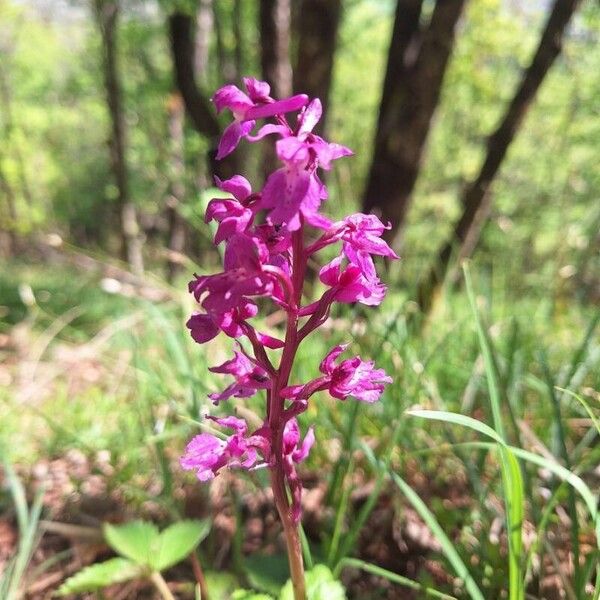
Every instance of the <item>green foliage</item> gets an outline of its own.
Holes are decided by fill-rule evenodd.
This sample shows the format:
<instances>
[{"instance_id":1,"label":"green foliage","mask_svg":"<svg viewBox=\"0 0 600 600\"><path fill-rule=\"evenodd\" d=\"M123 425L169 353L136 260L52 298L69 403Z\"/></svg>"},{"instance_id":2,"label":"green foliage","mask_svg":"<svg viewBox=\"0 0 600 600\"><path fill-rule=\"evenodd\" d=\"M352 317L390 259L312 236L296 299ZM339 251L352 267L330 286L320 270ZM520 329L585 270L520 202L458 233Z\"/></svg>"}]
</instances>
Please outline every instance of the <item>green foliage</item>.
<instances>
[{"instance_id":1,"label":"green foliage","mask_svg":"<svg viewBox=\"0 0 600 600\"><path fill-rule=\"evenodd\" d=\"M231 600L272 600L273 597L266 594L259 593L252 591L238 589L231 596Z\"/></svg>"},{"instance_id":2,"label":"green foliage","mask_svg":"<svg viewBox=\"0 0 600 600\"><path fill-rule=\"evenodd\" d=\"M180 521L171 525L162 531L155 546L157 555L150 563L153 568L159 571L167 569L181 561L190 554L193 550L208 534L210 530L210 524L209 520L199 521L186 520L188 521Z\"/></svg>"},{"instance_id":3,"label":"green foliage","mask_svg":"<svg viewBox=\"0 0 600 600\"><path fill-rule=\"evenodd\" d=\"M169 568L187 557L200 542L208 535L211 524L207 521L184 520L171 525L159 533L158 529L154 524L144 521L138 520L118 526L105 524L104 533L107 543L118 553L132 560L139 565L147 567L153 571L161 571Z\"/></svg>"},{"instance_id":4,"label":"green foliage","mask_svg":"<svg viewBox=\"0 0 600 600\"><path fill-rule=\"evenodd\" d=\"M308 600L346 600L345 590L340 582L336 580L330 569L324 565L315 565L311 570L306 572L306 591ZM293 588L291 580L288 580L281 592L278 600L293 600Z\"/></svg>"},{"instance_id":5,"label":"green foliage","mask_svg":"<svg viewBox=\"0 0 600 600\"><path fill-rule=\"evenodd\" d=\"M254 588L276 596L289 577L289 569L287 557L285 554L267 555L255 554L246 558L244 562L244 571L250 585Z\"/></svg>"},{"instance_id":6,"label":"green foliage","mask_svg":"<svg viewBox=\"0 0 600 600\"><path fill-rule=\"evenodd\" d=\"M19 543L15 554L5 565L3 571L0 575L0 597L6 600L18 600L21 596L26 570L39 540L40 535L38 527L43 505L44 489L38 490L31 508L28 507L25 491L23 484L14 471L10 463L3 457L2 464L16 513L19 530Z\"/></svg>"},{"instance_id":7,"label":"green foliage","mask_svg":"<svg viewBox=\"0 0 600 600\"><path fill-rule=\"evenodd\" d=\"M96 591L113 584L120 583L139 577L143 574L143 569L139 565L132 561L124 558L113 558L101 563L97 563L86 567L68 579L58 590L58 594L62 596L73 594Z\"/></svg>"},{"instance_id":8,"label":"green foliage","mask_svg":"<svg viewBox=\"0 0 600 600\"><path fill-rule=\"evenodd\" d=\"M109 585L140 577L150 577L164 583L158 573L173 566L188 556L194 549L209 533L210 525L209 521L186 520L175 523L160 532L154 524L145 521L137 520L118 526L106 523L103 530L106 541L121 557L87 567L67 580L58 591L62 595L99 590Z\"/></svg>"}]
</instances>

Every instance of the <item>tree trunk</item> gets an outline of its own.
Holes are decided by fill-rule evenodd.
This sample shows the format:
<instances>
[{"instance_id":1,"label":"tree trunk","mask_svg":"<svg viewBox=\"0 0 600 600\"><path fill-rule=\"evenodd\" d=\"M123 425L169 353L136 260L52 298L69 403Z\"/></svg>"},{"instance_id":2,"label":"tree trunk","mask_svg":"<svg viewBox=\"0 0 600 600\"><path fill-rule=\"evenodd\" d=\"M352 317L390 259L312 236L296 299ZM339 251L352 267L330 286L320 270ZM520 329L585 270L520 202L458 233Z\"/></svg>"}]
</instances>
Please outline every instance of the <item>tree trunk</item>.
<instances>
[{"instance_id":1,"label":"tree trunk","mask_svg":"<svg viewBox=\"0 0 600 600\"><path fill-rule=\"evenodd\" d=\"M175 71L176 83L184 102L186 111L196 131L208 139L211 147L209 151L209 172L225 179L237 173L238 162L237 153L233 153L221 161L215 159L221 129L213 107L207 98L198 87L195 75L195 45L193 35L193 20L191 16L185 13L175 12L169 18L170 42Z\"/></svg>"},{"instance_id":2,"label":"tree trunk","mask_svg":"<svg viewBox=\"0 0 600 600\"><path fill-rule=\"evenodd\" d=\"M379 213L384 221L389 221L393 227L385 235L391 241L402 229L420 168L422 156L434 113L438 104L443 81L449 59L454 45L456 26L467 0L437 0L430 21L426 27L420 25L423 0L398 0L375 138L373 158L366 188L363 198L363 211Z\"/></svg>"},{"instance_id":3,"label":"tree trunk","mask_svg":"<svg viewBox=\"0 0 600 600\"><path fill-rule=\"evenodd\" d=\"M259 20L261 44L261 63L262 77L271 85L271 95L276 98L282 98L290 95L292 90L292 69L289 54L291 9L290 0L260 0Z\"/></svg>"},{"instance_id":4,"label":"tree trunk","mask_svg":"<svg viewBox=\"0 0 600 600\"><path fill-rule=\"evenodd\" d=\"M333 71L334 57L337 40L337 35L341 18L342 5L341 0L302 0L296 17L298 41L298 50L296 64L293 75L293 90L298 93L305 93L312 98L319 97L324 106L328 106ZM326 127L326 110L321 120L315 129L316 133L322 135Z\"/></svg>"},{"instance_id":5,"label":"tree trunk","mask_svg":"<svg viewBox=\"0 0 600 600\"><path fill-rule=\"evenodd\" d=\"M184 181L185 173L184 150L184 119L185 111L183 101L179 93L174 93L170 97L168 105L168 118L170 146L169 194L167 199L168 245L167 282L171 283L181 264L181 258L185 243L185 222L180 213L180 208L185 198L185 186Z\"/></svg>"},{"instance_id":6,"label":"tree trunk","mask_svg":"<svg viewBox=\"0 0 600 600\"><path fill-rule=\"evenodd\" d=\"M440 250L436 262L420 285L418 293L418 303L425 313L430 309L437 291L444 279L452 256L453 250L457 247L459 262L472 254L478 242L482 228L490 214L492 203L490 188L510 145L514 138L539 88L553 63L560 53L566 29L581 0L556 0L547 22L531 64L523 74L520 84L503 118L494 133L488 138L486 156L478 176L466 189L462 198L463 212L455 227L451 236Z\"/></svg>"},{"instance_id":7,"label":"tree trunk","mask_svg":"<svg viewBox=\"0 0 600 600\"><path fill-rule=\"evenodd\" d=\"M201 83L205 81L207 76L210 44L210 39L214 24L213 19L213 13L212 0L199 0L198 9L196 20L196 29L194 59L194 74Z\"/></svg>"},{"instance_id":8,"label":"tree trunk","mask_svg":"<svg viewBox=\"0 0 600 600\"><path fill-rule=\"evenodd\" d=\"M127 168L125 150L125 141L126 135L122 104L122 94L117 62L117 44L116 35L119 10L118 2L114 0L95 0L96 14L102 37L103 67L106 94L112 129L110 141L111 164L117 187L120 216L122 241L122 255L127 261L134 273L138 275L143 274L142 244L137 220L136 209L129 196Z\"/></svg>"},{"instance_id":9,"label":"tree trunk","mask_svg":"<svg viewBox=\"0 0 600 600\"><path fill-rule=\"evenodd\" d=\"M262 77L271 87L271 95L275 98L281 98L289 96L292 91L292 69L289 56L291 9L290 0L260 0L259 11L260 53ZM262 167L264 179L277 168L277 162L275 154L274 140L267 140L267 144L263 145L263 160Z\"/></svg>"}]
</instances>

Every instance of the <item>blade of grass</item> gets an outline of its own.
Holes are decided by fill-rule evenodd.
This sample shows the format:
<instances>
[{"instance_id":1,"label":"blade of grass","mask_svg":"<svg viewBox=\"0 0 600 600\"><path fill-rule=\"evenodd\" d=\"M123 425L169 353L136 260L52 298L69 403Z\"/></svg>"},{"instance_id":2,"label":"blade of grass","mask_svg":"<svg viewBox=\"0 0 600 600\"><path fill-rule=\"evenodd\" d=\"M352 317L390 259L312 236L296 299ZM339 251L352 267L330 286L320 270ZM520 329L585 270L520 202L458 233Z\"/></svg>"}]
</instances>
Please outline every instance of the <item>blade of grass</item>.
<instances>
[{"instance_id":1,"label":"blade of grass","mask_svg":"<svg viewBox=\"0 0 600 600\"><path fill-rule=\"evenodd\" d=\"M428 526L441 546L444 554L460 579L464 582L465 587L472 600L484 600L484 596L472 577L468 569L454 546L441 527L433 514L418 495L399 475L392 473L392 478L395 484L405 496Z\"/></svg>"},{"instance_id":2,"label":"blade of grass","mask_svg":"<svg viewBox=\"0 0 600 600\"><path fill-rule=\"evenodd\" d=\"M509 600L523 600L525 595L522 574L522 553L523 543L522 532L524 513L524 499L523 482L519 464L514 455L506 446L506 436L502 417L500 393L495 365L496 361L492 345L484 328L482 320L477 307L476 299L467 263L463 263L463 269L469 301L475 322L481 350L483 356L489 395L495 431L500 439L500 461L509 545Z\"/></svg>"},{"instance_id":3,"label":"blade of grass","mask_svg":"<svg viewBox=\"0 0 600 600\"><path fill-rule=\"evenodd\" d=\"M336 580L340 575L342 570L347 567L361 570L386 579L392 582L405 587L422 592L426 595L444 600L458 600L453 596L449 595L432 588L423 585L415 581L388 570L356 558L345 558L338 563L333 573Z\"/></svg>"},{"instance_id":4,"label":"blade of grass","mask_svg":"<svg viewBox=\"0 0 600 600\"><path fill-rule=\"evenodd\" d=\"M567 469L571 471L571 463L566 443L566 435L563 424L560 403L555 393L555 382L549 367L545 353L541 351L540 360L543 374L548 387L547 393L551 404L554 421L555 454L559 455ZM571 544L573 553L574 571L574 582L575 592L578 597L584 585L581 577L580 560L579 534L580 528L578 517L574 490L569 487L568 496L568 505L569 515L572 524L570 530Z\"/></svg>"},{"instance_id":5,"label":"blade of grass","mask_svg":"<svg viewBox=\"0 0 600 600\"><path fill-rule=\"evenodd\" d=\"M327 565L331 568L333 568L337 555L344 522L344 518L348 510L350 494L352 487L348 483L353 471L353 461L351 458L344 482L346 482L343 488L341 499L336 512L336 517L335 524L327 556Z\"/></svg>"}]
</instances>

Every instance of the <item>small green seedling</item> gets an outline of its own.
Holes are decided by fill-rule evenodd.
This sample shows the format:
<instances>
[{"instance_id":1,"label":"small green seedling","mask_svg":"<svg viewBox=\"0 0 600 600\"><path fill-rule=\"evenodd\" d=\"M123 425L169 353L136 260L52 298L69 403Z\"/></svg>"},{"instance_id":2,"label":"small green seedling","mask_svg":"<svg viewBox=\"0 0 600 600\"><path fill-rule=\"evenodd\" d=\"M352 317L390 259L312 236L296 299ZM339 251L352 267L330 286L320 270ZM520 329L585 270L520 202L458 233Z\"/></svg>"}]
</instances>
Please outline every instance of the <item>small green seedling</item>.
<instances>
[{"instance_id":1,"label":"small green seedling","mask_svg":"<svg viewBox=\"0 0 600 600\"><path fill-rule=\"evenodd\" d=\"M138 520L119 526L104 524L104 537L109 546L120 556L85 568L70 578L60 587L58 594L62 596L75 593L92 592L113 584L135 579L148 579L152 582L165 600L174 600L161 572L184 560L209 533L210 525L209 521L186 520L173 524L160 532L154 524Z\"/></svg>"}]
</instances>

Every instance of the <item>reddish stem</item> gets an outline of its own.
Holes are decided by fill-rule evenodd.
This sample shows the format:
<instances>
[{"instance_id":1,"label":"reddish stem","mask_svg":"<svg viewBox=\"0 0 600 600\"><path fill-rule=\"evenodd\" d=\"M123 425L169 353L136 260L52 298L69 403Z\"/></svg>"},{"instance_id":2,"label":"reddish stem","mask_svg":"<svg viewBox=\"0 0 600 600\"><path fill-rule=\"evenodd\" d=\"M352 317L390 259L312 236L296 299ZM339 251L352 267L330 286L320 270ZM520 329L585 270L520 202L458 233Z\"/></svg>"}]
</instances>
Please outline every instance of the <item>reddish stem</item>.
<instances>
[{"instance_id":1,"label":"reddish stem","mask_svg":"<svg viewBox=\"0 0 600 600\"><path fill-rule=\"evenodd\" d=\"M306 256L304 248L303 233L302 228L293 233L292 262L292 287L288 304L285 343L279 367L272 381L272 388L269 395L268 418L272 438L271 443L272 458L271 479L275 505L281 520L286 541L291 576L295 600L306 600L303 559L297 523L293 520L286 484L283 456L284 406L285 400L280 391L287 386L299 342L298 335L298 308L301 300L306 264Z\"/></svg>"}]
</instances>

